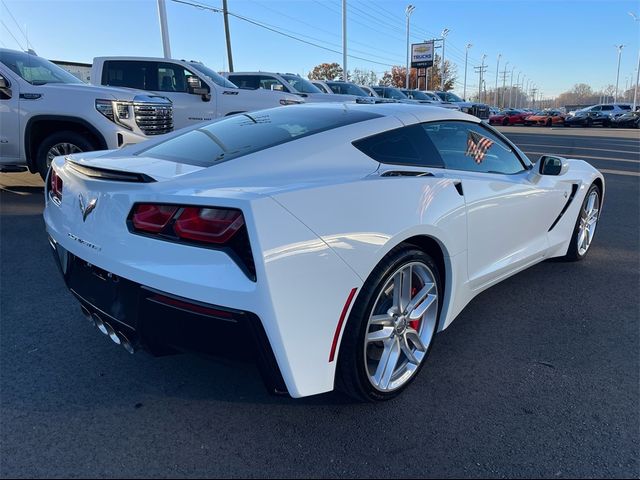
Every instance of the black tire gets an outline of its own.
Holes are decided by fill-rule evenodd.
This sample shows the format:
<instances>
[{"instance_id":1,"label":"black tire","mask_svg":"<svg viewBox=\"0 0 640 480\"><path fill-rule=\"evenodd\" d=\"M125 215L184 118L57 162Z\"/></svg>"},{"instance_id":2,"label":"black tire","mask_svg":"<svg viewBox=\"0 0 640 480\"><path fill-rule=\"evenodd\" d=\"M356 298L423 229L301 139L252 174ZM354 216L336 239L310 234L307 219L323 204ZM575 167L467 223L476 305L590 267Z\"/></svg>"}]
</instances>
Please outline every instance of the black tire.
<instances>
[{"instance_id":1,"label":"black tire","mask_svg":"<svg viewBox=\"0 0 640 480\"><path fill-rule=\"evenodd\" d=\"M593 126L593 120L591 118L587 118L585 122L584 126L590 128Z\"/></svg>"},{"instance_id":2,"label":"black tire","mask_svg":"<svg viewBox=\"0 0 640 480\"><path fill-rule=\"evenodd\" d=\"M546 122L545 126L548 127L552 127L553 123L551 119L548 119Z\"/></svg>"},{"instance_id":3,"label":"black tire","mask_svg":"<svg viewBox=\"0 0 640 480\"><path fill-rule=\"evenodd\" d=\"M351 311L344 331L339 353L336 375L336 388L346 394L359 401L368 402L385 401L396 397L408 387L417 376L427 360L440 317L443 293L443 280L436 263L431 256L411 245L401 245L390 252L376 267L364 284L358 295ZM364 339L367 332L368 320L380 292L393 273L403 265L416 261L424 263L433 273L436 280L438 295L437 317L433 327L432 340L427 347L426 353L417 370L407 382L396 390L389 392L382 392L376 389L368 379L365 363Z\"/></svg>"},{"instance_id":4,"label":"black tire","mask_svg":"<svg viewBox=\"0 0 640 480\"><path fill-rule=\"evenodd\" d=\"M579 261L585 258L591 249L589 247L584 254L581 255L578 248L578 239L580 223L581 219L585 217L585 213L584 210L590 195L594 190L598 192L599 203L599 212L602 208L602 193L596 184L592 184L587 192L581 205L579 214L575 224L569 247L566 255L561 259L568 261Z\"/></svg>"},{"instance_id":5,"label":"black tire","mask_svg":"<svg viewBox=\"0 0 640 480\"><path fill-rule=\"evenodd\" d=\"M71 131L59 131L49 135L42 141L37 149L35 163L36 168L43 180L45 180L50 166L47 161L48 154L51 148L58 144L64 143L74 145L80 152L96 150L97 146L93 143L92 139L88 138L77 132Z\"/></svg>"},{"instance_id":6,"label":"black tire","mask_svg":"<svg viewBox=\"0 0 640 480\"><path fill-rule=\"evenodd\" d=\"M508 117L505 117L502 122L503 127L504 126L508 126L510 124L509 119Z\"/></svg>"}]
</instances>

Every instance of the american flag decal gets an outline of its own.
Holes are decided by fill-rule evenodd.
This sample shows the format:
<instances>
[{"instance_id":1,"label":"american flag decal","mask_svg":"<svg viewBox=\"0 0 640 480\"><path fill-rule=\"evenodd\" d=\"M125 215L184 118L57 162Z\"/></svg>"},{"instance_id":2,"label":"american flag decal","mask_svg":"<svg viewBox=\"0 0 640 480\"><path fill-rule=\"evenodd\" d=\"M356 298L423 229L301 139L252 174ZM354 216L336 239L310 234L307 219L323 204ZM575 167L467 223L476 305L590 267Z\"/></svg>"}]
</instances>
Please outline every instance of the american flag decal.
<instances>
[{"instance_id":1,"label":"american flag decal","mask_svg":"<svg viewBox=\"0 0 640 480\"><path fill-rule=\"evenodd\" d=\"M464 155L472 157L477 164L479 164L483 161L488 149L495 143L490 139L474 131L470 130L468 133L467 142L467 149Z\"/></svg>"}]
</instances>

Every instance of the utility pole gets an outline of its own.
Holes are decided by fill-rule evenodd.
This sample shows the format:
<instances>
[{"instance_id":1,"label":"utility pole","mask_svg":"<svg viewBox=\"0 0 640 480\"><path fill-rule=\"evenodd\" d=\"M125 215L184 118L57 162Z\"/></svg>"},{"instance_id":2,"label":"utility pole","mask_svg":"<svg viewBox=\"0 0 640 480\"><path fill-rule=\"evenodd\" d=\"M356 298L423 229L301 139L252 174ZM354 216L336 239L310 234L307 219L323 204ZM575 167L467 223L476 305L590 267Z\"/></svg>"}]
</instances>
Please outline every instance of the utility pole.
<instances>
[{"instance_id":1,"label":"utility pole","mask_svg":"<svg viewBox=\"0 0 640 480\"><path fill-rule=\"evenodd\" d=\"M166 7L165 0L157 0L158 11L163 49L164 58L171 58L170 44L170 40L168 30Z\"/></svg>"},{"instance_id":2,"label":"utility pole","mask_svg":"<svg viewBox=\"0 0 640 480\"><path fill-rule=\"evenodd\" d=\"M502 99L501 104L502 104L501 108L505 108L505 95L506 89L505 91L506 85L506 81L507 67L509 64L508 60L505 65L505 69L502 73L503 77L503 82Z\"/></svg>"},{"instance_id":3,"label":"utility pole","mask_svg":"<svg viewBox=\"0 0 640 480\"><path fill-rule=\"evenodd\" d=\"M463 98L466 102L466 94L467 76L467 72L468 54L468 50L473 46L470 43L466 45L465 56L465 64L464 85L464 89Z\"/></svg>"},{"instance_id":4,"label":"utility pole","mask_svg":"<svg viewBox=\"0 0 640 480\"><path fill-rule=\"evenodd\" d=\"M414 10L415 10L415 6L411 5L408 5L405 10L407 22L406 29L407 35L406 46L407 50L406 61L406 83L405 88L409 90L410 76L410 71L411 73L410 66L410 17Z\"/></svg>"},{"instance_id":5,"label":"utility pole","mask_svg":"<svg viewBox=\"0 0 640 480\"><path fill-rule=\"evenodd\" d=\"M618 52L618 62L617 69L616 84L614 98L613 104L617 102L618 92L619 77L620 67L622 48L623 49L624 45L620 44L615 46L617 48Z\"/></svg>"},{"instance_id":6,"label":"utility pole","mask_svg":"<svg viewBox=\"0 0 640 480\"><path fill-rule=\"evenodd\" d=\"M534 87L531 92L532 92L532 108L536 109L535 108L535 104L536 94L538 90Z\"/></svg>"},{"instance_id":7,"label":"utility pole","mask_svg":"<svg viewBox=\"0 0 640 480\"><path fill-rule=\"evenodd\" d=\"M513 80L513 75L515 70L515 66L513 66L511 71L510 80L509 100L509 108L512 108L512 100Z\"/></svg>"},{"instance_id":8,"label":"utility pole","mask_svg":"<svg viewBox=\"0 0 640 480\"><path fill-rule=\"evenodd\" d=\"M501 57L501 54L498 54L497 60L496 73L495 89L494 94L494 104L497 108L498 104L498 83L499 69L499 65Z\"/></svg>"},{"instance_id":9,"label":"utility pole","mask_svg":"<svg viewBox=\"0 0 640 480\"><path fill-rule=\"evenodd\" d=\"M520 74L523 73L519 71L517 78L515 87L516 89L516 91L514 95L513 105L512 108L515 108L515 106L517 103L517 97L518 87L520 79Z\"/></svg>"},{"instance_id":10,"label":"utility pole","mask_svg":"<svg viewBox=\"0 0 640 480\"><path fill-rule=\"evenodd\" d=\"M347 7L346 0L342 0L342 22L343 44L343 81L347 81Z\"/></svg>"},{"instance_id":11,"label":"utility pole","mask_svg":"<svg viewBox=\"0 0 640 480\"><path fill-rule=\"evenodd\" d=\"M232 53L230 38L230 34L228 17L228 13L227 0L222 0L223 12L224 25L226 41L227 55L228 56L229 72L234 72Z\"/></svg>"},{"instance_id":12,"label":"utility pole","mask_svg":"<svg viewBox=\"0 0 640 480\"><path fill-rule=\"evenodd\" d=\"M442 60L441 65L442 63L441 72L441 90L444 91L445 89L445 40L447 36L450 31L448 28L444 28L441 33L442 43Z\"/></svg>"},{"instance_id":13,"label":"utility pole","mask_svg":"<svg viewBox=\"0 0 640 480\"><path fill-rule=\"evenodd\" d=\"M484 71L485 73L487 67L484 64L484 59L485 61L487 55L483 54L482 58L482 62L481 66L477 67L473 67L479 75L479 82L478 97L478 101L481 102L482 100L482 89L483 79Z\"/></svg>"}]
</instances>

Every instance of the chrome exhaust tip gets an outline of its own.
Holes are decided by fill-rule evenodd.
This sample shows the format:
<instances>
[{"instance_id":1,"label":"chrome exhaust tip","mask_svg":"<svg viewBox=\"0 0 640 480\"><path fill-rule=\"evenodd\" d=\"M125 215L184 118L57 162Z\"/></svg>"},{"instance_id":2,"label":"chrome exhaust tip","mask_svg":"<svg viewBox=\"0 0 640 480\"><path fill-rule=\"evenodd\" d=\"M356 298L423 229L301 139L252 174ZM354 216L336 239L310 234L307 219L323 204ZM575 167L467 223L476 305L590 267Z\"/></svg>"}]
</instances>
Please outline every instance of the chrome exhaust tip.
<instances>
[{"instance_id":1,"label":"chrome exhaust tip","mask_svg":"<svg viewBox=\"0 0 640 480\"><path fill-rule=\"evenodd\" d=\"M110 324L106 322L104 322L105 327L107 330L109 338L116 344L119 345L121 344L121 340L116 332Z\"/></svg>"},{"instance_id":2,"label":"chrome exhaust tip","mask_svg":"<svg viewBox=\"0 0 640 480\"><path fill-rule=\"evenodd\" d=\"M133 345L126 336L122 332L118 332L118 336L120 341L120 344L128 353L133 354L135 353L135 348Z\"/></svg>"},{"instance_id":3,"label":"chrome exhaust tip","mask_svg":"<svg viewBox=\"0 0 640 480\"><path fill-rule=\"evenodd\" d=\"M92 317L95 325L98 329L99 331L105 335L109 335L109 333L105 325L105 324L102 320L97 314L93 314Z\"/></svg>"},{"instance_id":4,"label":"chrome exhaust tip","mask_svg":"<svg viewBox=\"0 0 640 480\"><path fill-rule=\"evenodd\" d=\"M94 323L91 312L84 306L81 306L81 311L83 315L86 319L92 323Z\"/></svg>"}]
</instances>

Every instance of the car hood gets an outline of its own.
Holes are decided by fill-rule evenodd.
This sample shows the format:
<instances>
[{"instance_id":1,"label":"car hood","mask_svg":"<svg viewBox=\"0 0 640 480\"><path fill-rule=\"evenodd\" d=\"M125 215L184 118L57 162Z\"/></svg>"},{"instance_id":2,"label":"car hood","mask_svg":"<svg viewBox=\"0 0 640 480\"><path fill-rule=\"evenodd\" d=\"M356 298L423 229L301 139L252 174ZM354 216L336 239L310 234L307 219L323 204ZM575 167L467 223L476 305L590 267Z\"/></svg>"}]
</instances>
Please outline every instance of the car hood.
<instances>
[{"instance_id":1,"label":"car hood","mask_svg":"<svg viewBox=\"0 0 640 480\"><path fill-rule=\"evenodd\" d=\"M49 91L53 94L71 93L86 96L93 96L97 99L117 100L126 101L132 101L137 97L141 96L150 97L161 97L161 95L154 95L147 92L135 89L115 87L99 86L81 83L73 84L51 83L39 86L44 92Z\"/></svg>"}]
</instances>

